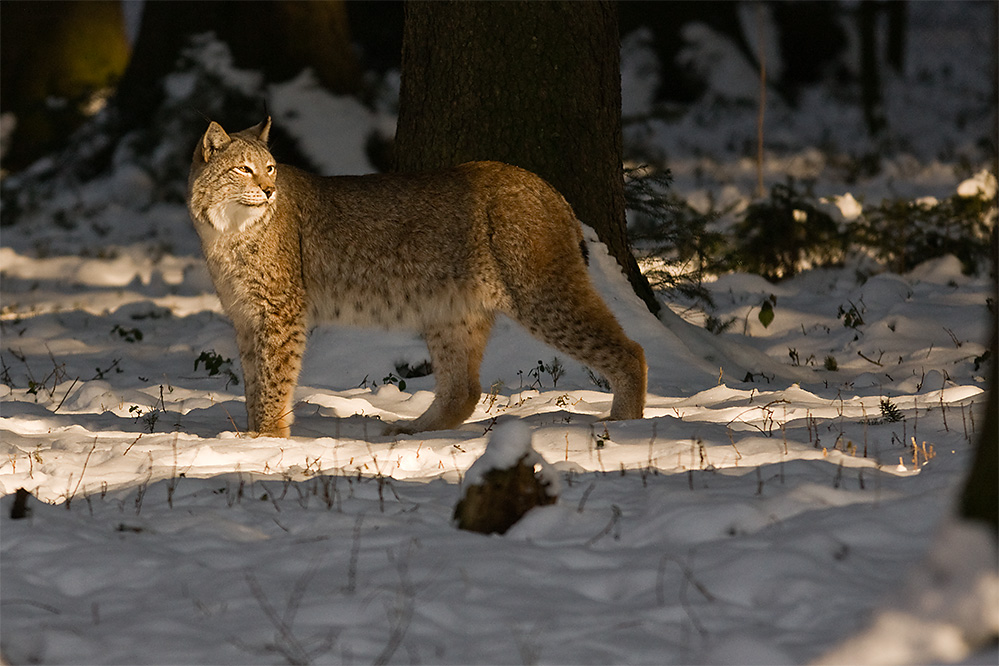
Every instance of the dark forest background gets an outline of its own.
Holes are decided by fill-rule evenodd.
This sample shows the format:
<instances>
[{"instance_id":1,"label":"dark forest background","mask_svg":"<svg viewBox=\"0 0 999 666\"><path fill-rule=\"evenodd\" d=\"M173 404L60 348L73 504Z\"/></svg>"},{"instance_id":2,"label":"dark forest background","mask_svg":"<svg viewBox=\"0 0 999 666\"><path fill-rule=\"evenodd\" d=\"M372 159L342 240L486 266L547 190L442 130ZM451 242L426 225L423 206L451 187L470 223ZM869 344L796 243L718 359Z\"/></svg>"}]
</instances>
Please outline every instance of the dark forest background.
<instances>
[{"instance_id":1,"label":"dark forest background","mask_svg":"<svg viewBox=\"0 0 999 666\"><path fill-rule=\"evenodd\" d=\"M371 76L400 69L405 15L404 2L390 0L375 2L333 0L322 2L268 0L253 2L206 0L195 2L42 1L1 3L0 9L0 112L11 112L18 119L4 154L4 170L12 173L65 144L70 134L111 95L119 111L122 133L147 119L161 100L160 79L171 71L191 35L212 31L231 48L236 67L261 71L270 82L287 80L309 66L322 84L335 93L369 97ZM832 85L855 87L872 135L883 129L885 121L879 110L883 71L902 71L905 65L907 1L865 0L859 3L807 1L768 3L782 58L780 78L767 81L771 91L793 105L803 87L824 81ZM685 26L697 21L728 37L753 67L761 66L750 32L756 28L740 20L740 3L726 0L662 2L625 1L617 3L621 36L645 27L659 60L661 82L655 94L656 102L678 104L695 102L707 89L702 75L678 62ZM846 60L857 57L847 52L851 36L860 43L859 63Z\"/></svg>"}]
</instances>

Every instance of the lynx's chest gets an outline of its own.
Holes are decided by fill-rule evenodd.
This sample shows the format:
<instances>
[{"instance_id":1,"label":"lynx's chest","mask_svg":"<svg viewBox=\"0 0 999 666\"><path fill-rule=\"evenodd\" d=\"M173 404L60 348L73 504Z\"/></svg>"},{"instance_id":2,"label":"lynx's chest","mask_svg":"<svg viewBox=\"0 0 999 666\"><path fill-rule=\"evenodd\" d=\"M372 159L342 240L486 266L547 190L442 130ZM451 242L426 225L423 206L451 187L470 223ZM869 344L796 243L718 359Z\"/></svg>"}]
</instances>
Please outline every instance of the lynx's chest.
<instances>
[{"instance_id":1,"label":"lynx's chest","mask_svg":"<svg viewBox=\"0 0 999 666\"><path fill-rule=\"evenodd\" d=\"M283 301L295 294L302 294L300 261L297 251L297 243L289 246L272 220L259 220L240 231L222 232L209 225L198 225L203 252L216 290L227 312L232 309L266 309L268 303Z\"/></svg>"},{"instance_id":2,"label":"lynx's chest","mask_svg":"<svg viewBox=\"0 0 999 666\"><path fill-rule=\"evenodd\" d=\"M270 206L248 206L236 201L216 203L204 209L199 216L194 216L196 229L202 242L203 249L207 255L209 251L217 246L230 249L238 246L246 241L252 241L259 238L267 225L274 217L274 209Z\"/></svg>"}]
</instances>

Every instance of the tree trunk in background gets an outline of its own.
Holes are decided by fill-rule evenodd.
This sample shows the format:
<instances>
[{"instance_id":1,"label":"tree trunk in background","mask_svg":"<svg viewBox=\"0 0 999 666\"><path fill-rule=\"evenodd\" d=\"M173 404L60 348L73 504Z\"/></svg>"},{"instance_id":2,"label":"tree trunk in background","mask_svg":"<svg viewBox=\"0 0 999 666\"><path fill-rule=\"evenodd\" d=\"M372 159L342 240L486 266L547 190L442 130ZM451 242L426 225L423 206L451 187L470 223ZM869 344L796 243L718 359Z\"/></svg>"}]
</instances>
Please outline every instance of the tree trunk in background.
<instances>
[{"instance_id":1,"label":"tree trunk in background","mask_svg":"<svg viewBox=\"0 0 999 666\"><path fill-rule=\"evenodd\" d=\"M861 93L863 112L869 135L873 137L879 136L886 126L881 91L880 61L878 57L878 32L877 28L879 9L879 3L875 0L862 0L859 6L857 15L860 44L860 73Z\"/></svg>"},{"instance_id":2,"label":"tree trunk in background","mask_svg":"<svg viewBox=\"0 0 999 666\"><path fill-rule=\"evenodd\" d=\"M3 19L0 23L0 111L14 113L17 123L4 164L9 170L23 168L39 157L58 148L95 108L91 108L102 91L115 85L127 65L130 50L124 29L120 2L102 0L91 2L7 2L3 4Z\"/></svg>"},{"instance_id":3,"label":"tree trunk in background","mask_svg":"<svg viewBox=\"0 0 999 666\"><path fill-rule=\"evenodd\" d=\"M823 0L797 0L793 2L776 2L767 4L772 16L779 48L780 78L772 81L776 88L792 105L797 105L804 89L821 81L828 75L828 71L848 47L849 39L840 21L843 11L840 4Z\"/></svg>"},{"instance_id":4,"label":"tree trunk in background","mask_svg":"<svg viewBox=\"0 0 999 666\"><path fill-rule=\"evenodd\" d=\"M582 221L594 228L624 271L635 290L654 314L660 306L630 251L626 236L622 165L620 51L616 8L611 2L459 2L407 3L403 47L400 109L395 148L397 169L408 171L434 169L473 160L497 160L520 166L544 177L564 195Z\"/></svg>"},{"instance_id":5,"label":"tree trunk in background","mask_svg":"<svg viewBox=\"0 0 999 666\"><path fill-rule=\"evenodd\" d=\"M883 65L887 65L899 76L904 75L907 23L907 3L903 0L887 2L883 0L862 0L857 10L858 32L860 44L860 76L862 104L865 119L870 137L878 137L888 125L884 111L881 70Z\"/></svg>"},{"instance_id":6,"label":"tree trunk in background","mask_svg":"<svg viewBox=\"0 0 999 666\"><path fill-rule=\"evenodd\" d=\"M960 513L964 518L983 521L991 525L999 540L999 321L992 311L991 364L989 386L990 395L985 418L974 460L961 497ZM993 100L999 95L999 3L993 3L992 64ZM993 308L999 308L999 229L994 228L992 232L993 281ZM993 173L999 176L999 108L993 106L992 140L993 144Z\"/></svg>"},{"instance_id":7,"label":"tree trunk in background","mask_svg":"<svg viewBox=\"0 0 999 666\"><path fill-rule=\"evenodd\" d=\"M993 311L992 316L992 334L989 347L991 355L989 387L989 395L985 417L971 469L967 477L961 498L959 512L963 518L974 521L981 521L990 526L999 540L999 324ZM993 230L992 238L993 254L993 279L999 274L999 232ZM999 285L993 284L993 307L999 307Z\"/></svg>"},{"instance_id":8,"label":"tree trunk in background","mask_svg":"<svg viewBox=\"0 0 999 666\"><path fill-rule=\"evenodd\" d=\"M906 0L896 0L887 4L886 8L888 25L888 30L886 48L886 60L889 66L900 76L904 74L907 27L908 9Z\"/></svg>"},{"instance_id":9,"label":"tree trunk in background","mask_svg":"<svg viewBox=\"0 0 999 666\"><path fill-rule=\"evenodd\" d=\"M355 93L360 89L361 75L351 42L344 0L315 2L299 0L269 0L257 2L229 2L214 0L197 2L179 1L144 2L142 21L133 56L118 89L117 99L125 130L130 129L145 122L163 99L162 78L173 70L178 56L192 35L212 31L229 46L236 67L260 71L268 81L281 81L294 77L307 67L311 68L319 82L334 93Z\"/></svg>"}]
</instances>

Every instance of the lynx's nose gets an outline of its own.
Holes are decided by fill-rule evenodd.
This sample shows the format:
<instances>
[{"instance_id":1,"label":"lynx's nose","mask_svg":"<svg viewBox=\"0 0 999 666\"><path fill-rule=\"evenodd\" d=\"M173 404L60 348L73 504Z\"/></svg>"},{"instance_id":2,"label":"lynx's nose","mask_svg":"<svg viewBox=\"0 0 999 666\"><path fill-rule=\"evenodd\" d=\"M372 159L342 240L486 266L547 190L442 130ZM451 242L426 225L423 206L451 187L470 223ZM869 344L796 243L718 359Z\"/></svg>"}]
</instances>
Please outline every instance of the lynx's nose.
<instances>
[{"instance_id":1,"label":"lynx's nose","mask_svg":"<svg viewBox=\"0 0 999 666\"><path fill-rule=\"evenodd\" d=\"M275 187L270 185L265 185L260 188L264 195L266 199L270 199L275 191Z\"/></svg>"}]
</instances>

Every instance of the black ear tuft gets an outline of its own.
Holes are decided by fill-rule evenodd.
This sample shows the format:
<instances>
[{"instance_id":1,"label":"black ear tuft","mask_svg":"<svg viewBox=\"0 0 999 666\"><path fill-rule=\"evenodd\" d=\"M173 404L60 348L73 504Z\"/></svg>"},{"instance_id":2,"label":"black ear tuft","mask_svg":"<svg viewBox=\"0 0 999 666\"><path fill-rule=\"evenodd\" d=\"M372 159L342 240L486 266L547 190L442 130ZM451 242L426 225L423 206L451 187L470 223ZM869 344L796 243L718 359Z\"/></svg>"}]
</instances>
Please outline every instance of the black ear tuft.
<instances>
[{"instance_id":1,"label":"black ear tuft","mask_svg":"<svg viewBox=\"0 0 999 666\"><path fill-rule=\"evenodd\" d=\"M271 117L268 115L265 121L256 126L258 138L262 143L267 144L269 137L269 132L271 128Z\"/></svg>"},{"instance_id":2,"label":"black ear tuft","mask_svg":"<svg viewBox=\"0 0 999 666\"><path fill-rule=\"evenodd\" d=\"M268 141L271 127L271 117L267 116L263 122L243 130L233 135L233 136L248 140L257 140L266 145Z\"/></svg>"}]
</instances>

